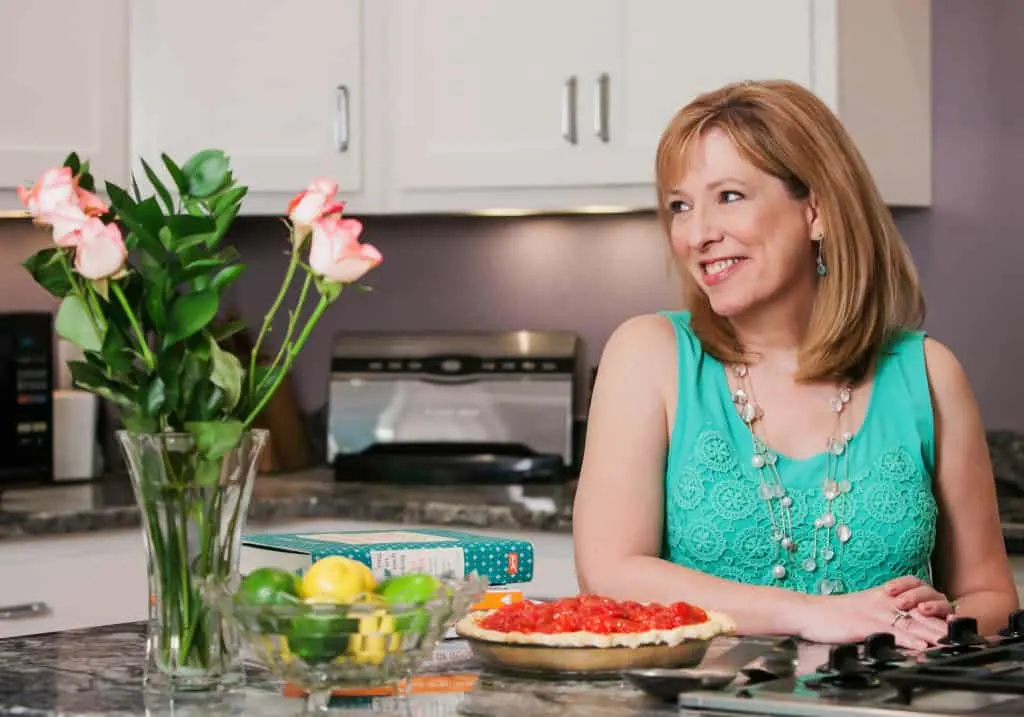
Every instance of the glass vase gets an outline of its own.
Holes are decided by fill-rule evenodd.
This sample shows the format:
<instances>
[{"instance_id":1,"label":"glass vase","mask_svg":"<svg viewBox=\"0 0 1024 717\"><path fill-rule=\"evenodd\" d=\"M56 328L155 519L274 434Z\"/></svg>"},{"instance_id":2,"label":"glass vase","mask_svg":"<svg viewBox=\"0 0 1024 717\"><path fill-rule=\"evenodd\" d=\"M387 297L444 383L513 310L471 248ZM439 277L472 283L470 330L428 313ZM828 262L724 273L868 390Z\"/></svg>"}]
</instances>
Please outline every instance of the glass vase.
<instances>
[{"instance_id":1,"label":"glass vase","mask_svg":"<svg viewBox=\"0 0 1024 717\"><path fill-rule=\"evenodd\" d=\"M149 603L143 688L174 692L229 688L244 683L242 641L200 597L199 584L210 579L227 579L238 570L240 538L246 522L253 484L270 432L261 429L244 432L237 444L218 459L210 460L199 451L193 436L187 433L142 434L119 431L117 436L126 460L137 502L141 510L149 592Z\"/></svg>"}]
</instances>

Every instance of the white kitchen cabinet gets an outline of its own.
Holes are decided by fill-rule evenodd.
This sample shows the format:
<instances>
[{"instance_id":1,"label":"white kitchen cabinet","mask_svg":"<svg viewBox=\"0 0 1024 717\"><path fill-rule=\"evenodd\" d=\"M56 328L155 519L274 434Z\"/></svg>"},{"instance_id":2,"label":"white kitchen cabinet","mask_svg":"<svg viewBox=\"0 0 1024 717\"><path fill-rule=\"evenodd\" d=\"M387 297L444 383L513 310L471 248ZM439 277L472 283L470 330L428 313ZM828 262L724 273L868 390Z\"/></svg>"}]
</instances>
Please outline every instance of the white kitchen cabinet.
<instances>
[{"instance_id":1,"label":"white kitchen cabinet","mask_svg":"<svg viewBox=\"0 0 1024 717\"><path fill-rule=\"evenodd\" d=\"M97 174L122 183L128 175L127 85L128 69L128 0L96 0L87 4L76 0L49 0L45 2L0 1L0 96L5 110L0 114L0 211L23 209L14 191L18 185L30 185L46 168L59 165L72 150L89 159Z\"/></svg>"},{"instance_id":2,"label":"white kitchen cabinet","mask_svg":"<svg viewBox=\"0 0 1024 717\"><path fill-rule=\"evenodd\" d=\"M521 196L525 192L587 186L600 163L600 156L583 148L590 143L586 126L596 107L588 88L614 35L612 26L587 20L614 12L615 0L523 0L519 2L491 0L402 0L387 4L389 104L393 137L389 191L393 211L440 209L455 201L457 206L487 205L503 196Z\"/></svg>"},{"instance_id":3,"label":"white kitchen cabinet","mask_svg":"<svg viewBox=\"0 0 1024 717\"><path fill-rule=\"evenodd\" d=\"M121 530L58 536L49 536L0 541L0 608L35 602L45 602L50 612L38 616L15 619L0 619L0 638L140 620L146 619L148 598L145 553L140 529Z\"/></svg>"},{"instance_id":4,"label":"white kitchen cabinet","mask_svg":"<svg viewBox=\"0 0 1024 717\"><path fill-rule=\"evenodd\" d=\"M183 163L192 153L211 146L228 152L236 179L251 189L242 211L284 214L287 200L316 176L337 180L342 196L352 200L355 213L373 210L373 188L364 178L366 109L364 0L308 0L298 5L280 0L178 0L169 3L147 2L132 6L132 153L158 166L162 151Z\"/></svg>"},{"instance_id":5,"label":"white kitchen cabinet","mask_svg":"<svg viewBox=\"0 0 1024 717\"><path fill-rule=\"evenodd\" d=\"M654 207L654 156L659 136L674 112L699 93L739 79L790 78L816 92L846 123L890 205L927 205L931 202L930 41L930 0L840 2L836 0L788 0L784 3L740 0L725 4L698 0L614 0L510 3L505 0L390 0L387 37L392 148L386 208L390 212L643 208Z\"/></svg>"}]
</instances>

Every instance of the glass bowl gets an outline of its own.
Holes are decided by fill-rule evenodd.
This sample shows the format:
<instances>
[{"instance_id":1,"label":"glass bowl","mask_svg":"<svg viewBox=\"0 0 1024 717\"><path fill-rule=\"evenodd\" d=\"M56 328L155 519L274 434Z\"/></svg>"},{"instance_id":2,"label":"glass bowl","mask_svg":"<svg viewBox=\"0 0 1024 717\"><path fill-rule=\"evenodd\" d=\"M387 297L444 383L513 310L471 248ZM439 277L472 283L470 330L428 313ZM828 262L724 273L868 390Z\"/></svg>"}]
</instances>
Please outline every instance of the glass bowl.
<instances>
[{"instance_id":1,"label":"glass bowl","mask_svg":"<svg viewBox=\"0 0 1024 717\"><path fill-rule=\"evenodd\" d=\"M204 601L223 617L224 629L234 633L254 659L279 679L308 693L307 708L312 711L325 709L332 690L341 688L395 686L412 676L429 657L448 629L482 598L488 586L487 580L474 574L466 578L440 577L438 589L429 600L406 604L389 604L373 593L363 594L346 603L306 603L299 600L280 604L246 604L235 598L242 577L237 575L226 581L206 581L199 586Z\"/></svg>"}]
</instances>

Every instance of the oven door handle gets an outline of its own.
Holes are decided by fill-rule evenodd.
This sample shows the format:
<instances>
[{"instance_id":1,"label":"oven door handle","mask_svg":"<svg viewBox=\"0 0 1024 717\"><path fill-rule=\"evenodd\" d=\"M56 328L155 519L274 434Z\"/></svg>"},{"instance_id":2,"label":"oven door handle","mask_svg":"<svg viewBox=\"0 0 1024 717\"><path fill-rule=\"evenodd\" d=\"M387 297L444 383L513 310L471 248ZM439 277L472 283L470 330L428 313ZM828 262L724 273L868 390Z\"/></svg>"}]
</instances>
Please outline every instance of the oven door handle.
<instances>
[{"instance_id":1,"label":"oven door handle","mask_svg":"<svg viewBox=\"0 0 1024 717\"><path fill-rule=\"evenodd\" d=\"M19 605L0 606L0 619L20 619L38 617L49 614L50 610L48 606L45 602L33 602Z\"/></svg>"}]
</instances>

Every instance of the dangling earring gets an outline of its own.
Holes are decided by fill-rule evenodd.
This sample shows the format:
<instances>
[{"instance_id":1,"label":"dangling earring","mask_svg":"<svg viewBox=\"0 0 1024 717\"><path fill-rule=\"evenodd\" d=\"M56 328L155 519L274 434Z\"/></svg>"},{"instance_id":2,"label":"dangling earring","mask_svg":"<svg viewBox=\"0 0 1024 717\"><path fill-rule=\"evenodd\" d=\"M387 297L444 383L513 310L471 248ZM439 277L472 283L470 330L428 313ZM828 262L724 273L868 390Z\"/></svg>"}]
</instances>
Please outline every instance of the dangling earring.
<instances>
[{"instance_id":1,"label":"dangling earring","mask_svg":"<svg viewBox=\"0 0 1024 717\"><path fill-rule=\"evenodd\" d=\"M824 238L823 234L819 234L814 240L817 244L816 261L816 270L818 275L822 277L826 276L828 272L827 266L824 261L823 252L823 242Z\"/></svg>"}]
</instances>

